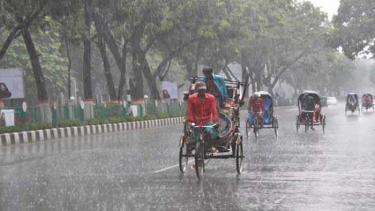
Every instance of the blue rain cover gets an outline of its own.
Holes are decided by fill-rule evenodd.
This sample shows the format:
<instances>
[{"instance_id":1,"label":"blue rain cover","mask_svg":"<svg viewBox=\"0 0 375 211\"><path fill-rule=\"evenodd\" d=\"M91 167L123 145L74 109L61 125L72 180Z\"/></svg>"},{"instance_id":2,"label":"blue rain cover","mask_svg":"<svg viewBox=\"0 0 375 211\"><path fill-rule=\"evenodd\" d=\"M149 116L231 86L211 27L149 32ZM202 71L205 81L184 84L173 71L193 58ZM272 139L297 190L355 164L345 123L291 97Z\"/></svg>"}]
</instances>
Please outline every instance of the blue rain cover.
<instances>
[{"instance_id":1,"label":"blue rain cover","mask_svg":"<svg viewBox=\"0 0 375 211\"><path fill-rule=\"evenodd\" d=\"M264 108L265 112L264 113L263 120L265 124L269 124L271 121L271 116L269 112L270 106L271 108L272 100L270 99L265 99L264 104Z\"/></svg>"}]
</instances>

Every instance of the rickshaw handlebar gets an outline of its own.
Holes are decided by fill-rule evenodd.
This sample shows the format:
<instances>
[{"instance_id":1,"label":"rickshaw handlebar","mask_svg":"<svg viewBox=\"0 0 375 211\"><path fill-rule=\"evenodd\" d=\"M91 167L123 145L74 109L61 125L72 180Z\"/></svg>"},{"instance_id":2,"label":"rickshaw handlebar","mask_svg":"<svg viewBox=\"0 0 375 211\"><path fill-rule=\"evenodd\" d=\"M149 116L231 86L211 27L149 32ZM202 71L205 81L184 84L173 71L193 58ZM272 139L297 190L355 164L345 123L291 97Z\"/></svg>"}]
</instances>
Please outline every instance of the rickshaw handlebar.
<instances>
[{"instance_id":1,"label":"rickshaw handlebar","mask_svg":"<svg viewBox=\"0 0 375 211\"><path fill-rule=\"evenodd\" d=\"M211 128L215 127L215 125L211 125L201 126L193 125L190 127L197 128Z\"/></svg>"}]
</instances>

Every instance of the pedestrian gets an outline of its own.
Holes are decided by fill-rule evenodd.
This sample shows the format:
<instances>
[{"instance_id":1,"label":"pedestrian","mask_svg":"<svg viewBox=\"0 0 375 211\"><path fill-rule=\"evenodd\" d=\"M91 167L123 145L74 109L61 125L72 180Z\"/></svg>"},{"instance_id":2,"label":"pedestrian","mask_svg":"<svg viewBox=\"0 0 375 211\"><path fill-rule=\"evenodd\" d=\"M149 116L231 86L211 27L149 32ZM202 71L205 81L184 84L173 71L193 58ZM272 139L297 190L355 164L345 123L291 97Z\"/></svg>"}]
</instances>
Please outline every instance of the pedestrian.
<instances>
[{"instance_id":1,"label":"pedestrian","mask_svg":"<svg viewBox=\"0 0 375 211\"><path fill-rule=\"evenodd\" d=\"M5 127L6 125L5 115L2 111L1 113L0 120L0 127Z\"/></svg>"}]
</instances>

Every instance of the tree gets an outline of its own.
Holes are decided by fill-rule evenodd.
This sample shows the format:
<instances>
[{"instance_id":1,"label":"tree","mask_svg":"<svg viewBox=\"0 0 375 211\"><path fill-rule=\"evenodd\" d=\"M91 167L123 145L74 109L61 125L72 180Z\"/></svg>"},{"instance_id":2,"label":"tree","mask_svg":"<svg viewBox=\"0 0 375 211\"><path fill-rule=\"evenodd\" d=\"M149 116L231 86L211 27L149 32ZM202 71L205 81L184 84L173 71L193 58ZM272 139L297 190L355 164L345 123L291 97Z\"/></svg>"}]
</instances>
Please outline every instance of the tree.
<instances>
[{"instance_id":1,"label":"tree","mask_svg":"<svg viewBox=\"0 0 375 211\"><path fill-rule=\"evenodd\" d=\"M58 100L60 96L60 92L66 92L67 67L67 60L61 53L61 45L58 32L55 28L51 28L43 32L39 32L37 37L34 40L36 50L39 54L39 58L42 70L45 77L45 84L47 89L48 99L54 100ZM35 85L35 79L27 50L22 38L20 37L14 40L8 49L6 54L2 60L0 60L0 66L4 68L10 68L19 67L23 69L25 74L24 76L25 90L25 98L27 102L32 103L36 102L38 98L37 93L37 88ZM2 37L0 37L0 41L4 41Z\"/></svg>"},{"instance_id":2,"label":"tree","mask_svg":"<svg viewBox=\"0 0 375 211\"><path fill-rule=\"evenodd\" d=\"M39 59L39 55L36 50L30 29L37 29L37 24L35 27L32 25L34 21L38 23L43 17L43 11L47 5L48 1L46 0L36 0L28 1L27 3L23 2L17 2L8 0L4 0L0 3L2 6L3 11L0 19L6 24L0 27L4 27L10 31L10 32L0 51L0 60L4 56L6 52L13 40L22 35L27 51L29 55L36 84L37 88L38 98L39 102L44 102L48 99L46 87L45 80L41 67Z\"/></svg>"},{"instance_id":3,"label":"tree","mask_svg":"<svg viewBox=\"0 0 375 211\"><path fill-rule=\"evenodd\" d=\"M353 59L357 57L362 51L366 56L370 53L375 54L375 47L374 43L375 35L375 1L363 0L341 0L337 15L333 17L333 22L335 29L330 40L332 46L336 48L341 46L345 54L348 58Z\"/></svg>"}]
</instances>

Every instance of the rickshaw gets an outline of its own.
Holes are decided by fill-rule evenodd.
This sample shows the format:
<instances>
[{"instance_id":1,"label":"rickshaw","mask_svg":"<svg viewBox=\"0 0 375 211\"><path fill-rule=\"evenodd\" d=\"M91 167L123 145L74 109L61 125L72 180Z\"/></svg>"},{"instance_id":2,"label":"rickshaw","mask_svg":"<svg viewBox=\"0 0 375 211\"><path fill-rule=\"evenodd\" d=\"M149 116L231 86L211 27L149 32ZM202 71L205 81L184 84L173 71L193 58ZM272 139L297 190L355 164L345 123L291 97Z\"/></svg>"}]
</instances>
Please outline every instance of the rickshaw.
<instances>
[{"instance_id":1,"label":"rickshaw","mask_svg":"<svg viewBox=\"0 0 375 211\"><path fill-rule=\"evenodd\" d=\"M359 104L358 95L354 93L349 93L346 98L345 114L347 114L347 111L351 111L352 115L353 114L356 112L358 112L358 115L360 115L360 108Z\"/></svg>"},{"instance_id":2,"label":"rickshaw","mask_svg":"<svg viewBox=\"0 0 375 211\"><path fill-rule=\"evenodd\" d=\"M205 171L205 167L208 163L210 159L223 159L234 158L236 161L236 169L238 174L242 173L242 162L244 157L243 152L243 138L239 130L240 125L239 116L239 109L243 104L243 97L241 100L240 97L239 90L242 83L235 81L225 80L227 91L229 96L225 103L225 105L219 109L219 138L212 140L209 135L205 132L205 127L213 127L213 125L209 126L192 125L184 124L184 131L180 138L179 144L180 148L179 159L179 166L181 174L185 172L190 158L194 158L195 163L194 164L197 177L200 179ZM210 147L213 147L219 151L215 152L210 151ZM194 137L194 131L200 134L198 138Z\"/></svg>"},{"instance_id":3,"label":"rickshaw","mask_svg":"<svg viewBox=\"0 0 375 211\"><path fill-rule=\"evenodd\" d=\"M259 91L260 97L263 100L264 104L263 124L261 124L260 120L257 115L253 113L249 113L247 118L245 122L246 124L246 134L248 139L251 129L253 129L253 132L256 138L259 136L259 131L262 129L273 129L276 137L278 136L278 121L275 115L274 116L273 99L272 97L268 92L264 91Z\"/></svg>"},{"instance_id":4,"label":"rickshaw","mask_svg":"<svg viewBox=\"0 0 375 211\"><path fill-rule=\"evenodd\" d=\"M361 102L362 108L363 111L363 107L367 112L368 110L368 109L372 108L373 113L374 112L374 108L373 97L371 94L367 93L368 94L363 94Z\"/></svg>"},{"instance_id":5,"label":"rickshaw","mask_svg":"<svg viewBox=\"0 0 375 211\"><path fill-rule=\"evenodd\" d=\"M311 91L304 91L298 98L298 100L297 104L299 113L296 117L296 125L297 133L299 132L299 128L300 128L302 124L305 128L305 133L308 133L307 132L311 126L317 125L321 125L323 130L323 134L325 131L326 121L326 117L321 111L321 102L320 97L317 92Z\"/></svg>"}]
</instances>

